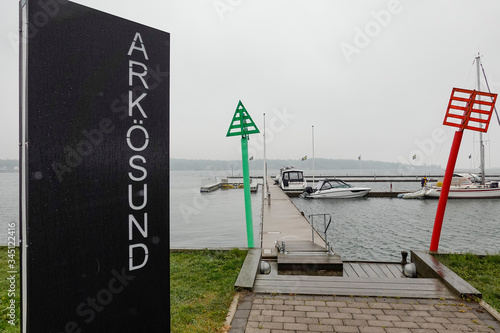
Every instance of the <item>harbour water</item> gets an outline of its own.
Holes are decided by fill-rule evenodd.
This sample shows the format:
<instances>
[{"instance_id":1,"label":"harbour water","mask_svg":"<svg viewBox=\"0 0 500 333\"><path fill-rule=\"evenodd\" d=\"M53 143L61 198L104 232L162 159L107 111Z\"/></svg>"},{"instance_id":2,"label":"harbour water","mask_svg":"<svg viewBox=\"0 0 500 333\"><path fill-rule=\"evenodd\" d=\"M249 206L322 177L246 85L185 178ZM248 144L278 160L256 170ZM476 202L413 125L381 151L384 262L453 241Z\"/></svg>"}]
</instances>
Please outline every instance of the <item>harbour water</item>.
<instances>
[{"instance_id":1,"label":"harbour water","mask_svg":"<svg viewBox=\"0 0 500 333\"><path fill-rule=\"evenodd\" d=\"M18 193L19 189L19 173L0 173L0 197L1 201L0 220L0 245L7 245L9 234L9 224L16 223L16 232L15 236L16 240L16 245L19 238L19 208L19 197Z\"/></svg>"},{"instance_id":2,"label":"harbour water","mask_svg":"<svg viewBox=\"0 0 500 333\"><path fill-rule=\"evenodd\" d=\"M415 249L428 249L431 237L438 200L408 200L392 198L375 198L308 200L293 197L292 202L307 215L321 213L330 213L333 221L327 238L333 241L333 248L346 260L400 261L400 252ZM200 186L206 185L231 175L231 171L172 171L170 181L170 248L240 247L246 247L247 243L244 208L244 194L242 189L219 190L209 193L199 193ZM450 200L447 206L440 243L440 251L485 253L500 253L500 199L478 200L463 200ZM2 208L0 218L0 244L6 245L8 223L18 222L18 173L0 173ZM251 195L252 201L255 245L259 245L259 228L261 213L262 187L258 192ZM418 182L392 184L394 191L413 191L421 187ZM390 191L390 183L355 183L359 185L371 187L375 191Z\"/></svg>"}]
</instances>

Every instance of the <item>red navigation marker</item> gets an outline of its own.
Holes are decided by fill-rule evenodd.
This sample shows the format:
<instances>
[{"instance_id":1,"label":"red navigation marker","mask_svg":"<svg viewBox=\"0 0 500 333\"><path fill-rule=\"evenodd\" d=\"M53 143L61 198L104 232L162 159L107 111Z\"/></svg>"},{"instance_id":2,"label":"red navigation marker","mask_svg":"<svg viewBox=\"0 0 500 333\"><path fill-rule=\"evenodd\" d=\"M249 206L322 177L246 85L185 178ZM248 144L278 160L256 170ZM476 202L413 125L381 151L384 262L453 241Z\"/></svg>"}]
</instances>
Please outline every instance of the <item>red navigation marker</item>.
<instances>
[{"instance_id":1,"label":"red navigation marker","mask_svg":"<svg viewBox=\"0 0 500 333\"><path fill-rule=\"evenodd\" d=\"M468 90L457 88L453 88L448 107L443 124L446 125L460 128L461 130L466 129L483 132L487 132L496 100L497 94L482 92L474 90ZM477 99L482 96L490 98L490 101ZM483 114L486 118L482 119Z\"/></svg>"},{"instance_id":2,"label":"red navigation marker","mask_svg":"<svg viewBox=\"0 0 500 333\"><path fill-rule=\"evenodd\" d=\"M437 251L438 249L442 225L452 178L463 134L464 129L466 129L483 132L487 132L489 124L496 100L497 94L482 92L474 90L469 90L457 88L453 88L443 124L446 125L459 128L455 133L446 169L441 192L438 204L433 232L430 247L430 251ZM490 101L481 100L480 97L488 97Z\"/></svg>"}]
</instances>

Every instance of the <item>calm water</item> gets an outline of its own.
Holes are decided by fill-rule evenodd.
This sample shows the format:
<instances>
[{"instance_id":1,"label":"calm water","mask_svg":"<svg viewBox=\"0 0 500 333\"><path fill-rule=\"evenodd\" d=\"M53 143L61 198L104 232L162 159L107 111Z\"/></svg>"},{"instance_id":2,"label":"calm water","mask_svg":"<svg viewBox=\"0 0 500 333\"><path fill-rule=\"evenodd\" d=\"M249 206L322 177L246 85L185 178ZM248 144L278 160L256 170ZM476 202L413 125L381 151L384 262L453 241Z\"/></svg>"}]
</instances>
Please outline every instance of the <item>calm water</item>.
<instances>
[{"instance_id":1,"label":"calm water","mask_svg":"<svg viewBox=\"0 0 500 333\"><path fill-rule=\"evenodd\" d=\"M247 238L245 217L244 194L243 189L218 190L210 193L200 193L200 187L217 181L228 176L232 172L208 172L190 171L182 172L171 172L170 189L170 248L231 247L247 247ZM262 194L260 190L256 193L251 193L254 230L254 242L257 247L259 243L259 227L261 216L261 206Z\"/></svg>"},{"instance_id":2,"label":"calm water","mask_svg":"<svg viewBox=\"0 0 500 333\"><path fill-rule=\"evenodd\" d=\"M18 193L19 185L18 187L19 173L0 173L0 198L1 202L0 217L0 245L7 245L9 235L8 234L8 224L15 223L16 225L16 243L19 238L18 230L19 214Z\"/></svg>"},{"instance_id":3,"label":"calm water","mask_svg":"<svg viewBox=\"0 0 500 333\"><path fill-rule=\"evenodd\" d=\"M349 199L305 200L297 198L292 200L300 210L304 211L306 215L320 213L329 213L332 217L332 224L329 230L328 239L333 239L333 247L344 259L357 260L387 260L392 261L400 259L400 251L404 250L421 249L425 250L429 248L438 200L408 200L392 198L369 198ZM448 201L439 246L439 251L490 253L498 253L500 249L500 201L492 199L488 200L469 200L462 199Z\"/></svg>"},{"instance_id":4,"label":"calm water","mask_svg":"<svg viewBox=\"0 0 500 333\"><path fill-rule=\"evenodd\" d=\"M380 198L308 200L295 198L291 200L306 214L329 213L332 217L332 224L328 238L333 240L333 247L344 259L355 260L400 260L400 250L428 249L438 200L411 200ZM247 246L244 208L244 195L242 189L220 190L205 194L199 192L199 187L225 177L232 172L172 171L170 183L170 247L175 248L185 247L189 248ZM500 199L490 200L450 200L448 203L439 247L441 251L489 253L500 253ZM18 204L17 200L18 182L18 173L0 173L2 208L0 218L0 243L5 244L7 240L7 223L18 221ZM259 226L261 215L261 188L257 194L252 194L252 201L255 245L259 244ZM393 183L393 191L414 190L419 189L419 183ZM387 183L355 183L371 187L376 191L388 191L391 186Z\"/></svg>"}]
</instances>

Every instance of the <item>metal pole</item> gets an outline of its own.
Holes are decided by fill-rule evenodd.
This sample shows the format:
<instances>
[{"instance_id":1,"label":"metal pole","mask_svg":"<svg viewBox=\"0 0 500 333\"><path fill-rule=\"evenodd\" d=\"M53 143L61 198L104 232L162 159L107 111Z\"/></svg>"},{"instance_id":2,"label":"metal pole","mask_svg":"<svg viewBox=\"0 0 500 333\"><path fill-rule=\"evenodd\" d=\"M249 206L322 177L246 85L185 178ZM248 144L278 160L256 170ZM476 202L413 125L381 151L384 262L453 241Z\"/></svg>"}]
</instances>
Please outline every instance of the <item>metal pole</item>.
<instances>
[{"instance_id":1,"label":"metal pole","mask_svg":"<svg viewBox=\"0 0 500 333\"><path fill-rule=\"evenodd\" d=\"M311 221L311 225L312 239L313 244L314 242L314 228L313 223L314 215L310 215Z\"/></svg>"},{"instance_id":2,"label":"metal pole","mask_svg":"<svg viewBox=\"0 0 500 333\"><path fill-rule=\"evenodd\" d=\"M483 139L483 133L479 131L480 145L480 160L481 180L481 184L484 185L485 183L485 159L484 155L485 155ZM479 55L475 58L477 70L477 91L481 91L480 82L480 55L478 54ZM480 113L478 118L482 119L482 115ZM481 104L479 104L477 108L481 109ZM478 95L478 100L480 100L480 98ZM480 125L482 129L482 127L484 126Z\"/></svg>"},{"instance_id":3,"label":"metal pole","mask_svg":"<svg viewBox=\"0 0 500 333\"><path fill-rule=\"evenodd\" d=\"M312 125L312 147L313 163L313 177L312 186L314 186L315 176L315 165L314 167L315 160L314 143L314 125Z\"/></svg>"},{"instance_id":4,"label":"metal pole","mask_svg":"<svg viewBox=\"0 0 500 333\"><path fill-rule=\"evenodd\" d=\"M244 183L245 212L246 216L247 241L249 248L254 248L253 223L252 218L251 198L250 193L250 179L249 175L248 154L248 140L247 135L243 135L241 140L242 152L243 179Z\"/></svg>"},{"instance_id":5,"label":"metal pole","mask_svg":"<svg viewBox=\"0 0 500 333\"><path fill-rule=\"evenodd\" d=\"M448 162L446 169L437 209L434 226L430 247L430 251L438 251L439 242L443 221L445 211L451 183L456 162L461 142L463 135L463 128L455 133L452 145Z\"/></svg>"},{"instance_id":6,"label":"metal pole","mask_svg":"<svg viewBox=\"0 0 500 333\"><path fill-rule=\"evenodd\" d=\"M267 176L266 157L266 146L265 133L266 129L265 124L265 113L263 113L264 124L263 127L263 173L263 191L264 191L263 195L266 200L267 196L267 186L266 188L267 180Z\"/></svg>"}]
</instances>

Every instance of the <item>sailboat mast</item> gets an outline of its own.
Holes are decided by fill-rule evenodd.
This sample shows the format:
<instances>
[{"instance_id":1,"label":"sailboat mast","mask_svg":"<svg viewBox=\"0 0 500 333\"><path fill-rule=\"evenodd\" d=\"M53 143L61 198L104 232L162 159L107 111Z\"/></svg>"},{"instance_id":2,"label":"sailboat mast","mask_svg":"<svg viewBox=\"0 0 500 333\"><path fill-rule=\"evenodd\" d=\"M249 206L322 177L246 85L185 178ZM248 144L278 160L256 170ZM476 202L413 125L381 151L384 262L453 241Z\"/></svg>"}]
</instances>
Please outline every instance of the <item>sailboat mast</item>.
<instances>
[{"instance_id":1,"label":"sailboat mast","mask_svg":"<svg viewBox=\"0 0 500 333\"><path fill-rule=\"evenodd\" d=\"M485 159L484 152L483 133L479 131L480 151L480 160L481 180L481 184L484 185L485 183ZM481 91L480 82L480 56L478 53L478 56L474 59L476 60L477 74L477 91ZM481 105L479 105L479 110L481 107ZM480 114L480 118L482 118L481 116Z\"/></svg>"},{"instance_id":2,"label":"sailboat mast","mask_svg":"<svg viewBox=\"0 0 500 333\"><path fill-rule=\"evenodd\" d=\"M314 125L312 125L312 147L313 163L313 177L312 186L314 186L315 176L315 171L314 164L315 160L314 151Z\"/></svg>"},{"instance_id":3,"label":"sailboat mast","mask_svg":"<svg viewBox=\"0 0 500 333\"><path fill-rule=\"evenodd\" d=\"M265 123L265 113L263 113L263 124L264 122L263 131L263 192L264 198L267 198L267 173L266 154L266 139L265 134L266 130Z\"/></svg>"}]
</instances>

